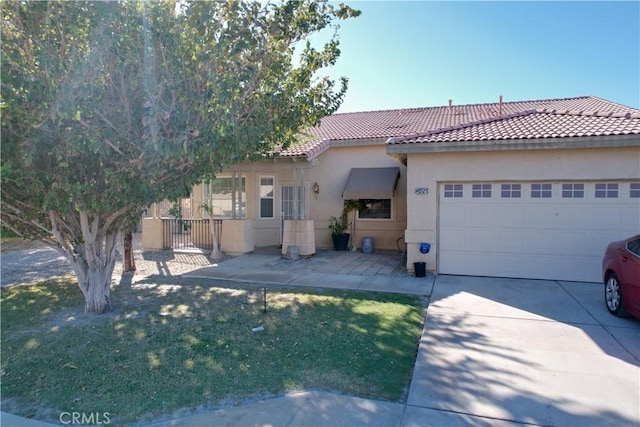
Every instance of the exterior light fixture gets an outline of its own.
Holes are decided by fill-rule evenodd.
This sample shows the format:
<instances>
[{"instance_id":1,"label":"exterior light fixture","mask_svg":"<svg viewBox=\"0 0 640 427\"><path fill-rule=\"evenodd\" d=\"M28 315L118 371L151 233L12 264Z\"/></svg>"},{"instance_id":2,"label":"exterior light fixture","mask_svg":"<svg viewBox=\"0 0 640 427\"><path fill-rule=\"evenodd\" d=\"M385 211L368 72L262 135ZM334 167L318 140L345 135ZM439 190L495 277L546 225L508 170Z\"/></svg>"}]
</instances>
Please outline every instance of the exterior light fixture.
<instances>
[{"instance_id":1,"label":"exterior light fixture","mask_svg":"<svg viewBox=\"0 0 640 427\"><path fill-rule=\"evenodd\" d=\"M315 182L312 189L314 194L315 194L315 198L318 199L319 194L320 190L319 184L316 182Z\"/></svg>"}]
</instances>

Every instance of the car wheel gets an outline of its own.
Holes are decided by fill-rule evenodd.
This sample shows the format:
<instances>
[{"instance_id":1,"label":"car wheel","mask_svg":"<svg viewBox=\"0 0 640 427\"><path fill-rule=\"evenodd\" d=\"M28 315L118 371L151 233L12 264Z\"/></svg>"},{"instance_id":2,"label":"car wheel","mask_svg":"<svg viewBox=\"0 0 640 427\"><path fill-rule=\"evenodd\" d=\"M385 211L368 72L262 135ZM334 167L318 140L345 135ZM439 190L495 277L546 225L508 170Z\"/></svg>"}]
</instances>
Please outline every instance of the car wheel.
<instances>
[{"instance_id":1,"label":"car wheel","mask_svg":"<svg viewBox=\"0 0 640 427\"><path fill-rule=\"evenodd\" d=\"M605 297L605 301L608 311L615 316L626 316L627 314L623 307L623 295L619 280L616 274L612 273L607 278L604 289Z\"/></svg>"}]
</instances>

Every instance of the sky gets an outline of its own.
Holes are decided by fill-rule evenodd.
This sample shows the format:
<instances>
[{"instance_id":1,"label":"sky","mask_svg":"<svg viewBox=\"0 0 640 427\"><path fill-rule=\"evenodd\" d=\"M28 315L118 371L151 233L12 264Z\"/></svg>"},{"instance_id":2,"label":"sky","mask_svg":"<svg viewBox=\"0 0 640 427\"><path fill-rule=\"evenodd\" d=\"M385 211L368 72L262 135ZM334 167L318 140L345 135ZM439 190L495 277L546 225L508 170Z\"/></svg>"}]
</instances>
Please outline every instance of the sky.
<instances>
[{"instance_id":1,"label":"sky","mask_svg":"<svg viewBox=\"0 0 640 427\"><path fill-rule=\"evenodd\" d=\"M493 102L498 102L500 94L504 101L515 101L582 96L595 96L635 108L640 108L640 1L494 1L373 1L341 0L362 12L360 17L341 22L339 33L341 55L336 65L324 73L333 78L344 76L349 77L349 90L338 113L446 105L451 98L454 105Z\"/></svg>"}]
</instances>

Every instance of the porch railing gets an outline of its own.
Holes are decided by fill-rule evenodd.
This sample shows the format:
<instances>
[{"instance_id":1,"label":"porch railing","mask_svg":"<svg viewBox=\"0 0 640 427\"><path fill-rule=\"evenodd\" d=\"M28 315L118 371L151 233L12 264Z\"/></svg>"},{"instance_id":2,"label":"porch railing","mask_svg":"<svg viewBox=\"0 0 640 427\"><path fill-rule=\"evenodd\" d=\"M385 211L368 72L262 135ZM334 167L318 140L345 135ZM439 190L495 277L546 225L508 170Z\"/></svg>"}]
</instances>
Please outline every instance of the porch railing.
<instances>
[{"instance_id":1,"label":"porch railing","mask_svg":"<svg viewBox=\"0 0 640 427\"><path fill-rule=\"evenodd\" d=\"M162 218L163 230L163 248L177 250L213 250L213 240L210 227L210 219ZM221 244L221 240L222 220L218 219L214 219L214 225L219 247Z\"/></svg>"}]
</instances>

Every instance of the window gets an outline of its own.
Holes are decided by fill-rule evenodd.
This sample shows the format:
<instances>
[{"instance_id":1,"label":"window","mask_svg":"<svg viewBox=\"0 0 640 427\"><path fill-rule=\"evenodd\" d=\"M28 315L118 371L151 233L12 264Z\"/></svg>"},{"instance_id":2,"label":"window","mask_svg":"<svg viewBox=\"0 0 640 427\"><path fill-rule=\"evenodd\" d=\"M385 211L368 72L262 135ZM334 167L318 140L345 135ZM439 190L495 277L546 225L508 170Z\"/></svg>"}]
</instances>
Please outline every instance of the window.
<instances>
[{"instance_id":1,"label":"window","mask_svg":"<svg viewBox=\"0 0 640 427\"><path fill-rule=\"evenodd\" d=\"M531 198L552 198L552 184L531 184Z\"/></svg>"},{"instance_id":2,"label":"window","mask_svg":"<svg viewBox=\"0 0 640 427\"><path fill-rule=\"evenodd\" d=\"M628 250L632 252L637 255L640 255L640 239L636 239L629 242L628 242L627 246Z\"/></svg>"},{"instance_id":3,"label":"window","mask_svg":"<svg viewBox=\"0 0 640 427\"><path fill-rule=\"evenodd\" d=\"M259 207L260 211L259 216L262 219L269 219L275 217L274 206L274 177L260 177L259 194L260 202Z\"/></svg>"},{"instance_id":4,"label":"window","mask_svg":"<svg viewBox=\"0 0 640 427\"><path fill-rule=\"evenodd\" d=\"M358 219L391 219L391 199L376 199L374 200L361 200L361 207L358 212Z\"/></svg>"},{"instance_id":5,"label":"window","mask_svg":"<svg viewBox=\"0 0 640 427\"><path fill-rule=\"evenodd\" d=\"M584 198L584 184L580 183L580 184L576 183L574 184L571 183L567 184L562 184L562 198Z\"/></svg>"},{"instance_id":6,"label":"window","mask_svg":"<svg viewBox=\"0 0 640 427\"><path fill-rule=\"evenodd\" d=\"M491 198L491 188L492 188L491 184L473 184L472 187L472 197L475 198Z\"/></svg>"},{"instance_id":7,"label":"window","mask_svg":"<svg viewBox=\"0 0 640 427\"><path fill-rule=\"evenodd\" d=\"M281 187L281 199L283 219L288 220L302 219L306 218L306 212L305 208L306 204L306 191L304 186L285 185Z\"/></svg>"},{"instance_id":8,"label":"window","mask_svg":"<svg viewBox=\"0 0 640 427\"><path fill-rule=\"evenodd\" d=\"M630 192L629 197L632 198L640 198L640 183L631 183L630 186Z\"/></svg>"},{"instance_id":9,"label":"window","mask_svg":"<svg viewBox=\"0 0 640 427\"><path fill-rule=\"evenodd\" d=\"M447 198L461 198L463 195L463 185L461 184L445 184L444 189L444 197Z\"/></svg>"},{"instance_id":10,"label":"window","mask_svg":"<svg viewBox=\"0 0 640 427\"><path fill-rule=\"evenodd\" d=\"M595 198L618 198L618 183L603 183L601 184L595 184Z\"/></svg>"},{"instance_id":11,"label":"window","mask_svg":"<svg viewBox=\"0 0 640 427\"><path fill-rule=\"evenodd\" d=\"M213 217L224 218L244 218L246 214L245 209L246 193L245 176L227 177L218 177L204 184L204 202L213 209Z\"/></svg>"},{"instance_id":12,"label":"window","mask_svg":"<svg viewBox=\"0 0 640 427\"><path fill-rule=\"evenodd\" d=\"M502 184L501 187L501 197L504 198L520 198L521 196L521 184Z\"/></svg>"}]
</instances>

